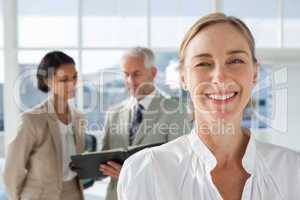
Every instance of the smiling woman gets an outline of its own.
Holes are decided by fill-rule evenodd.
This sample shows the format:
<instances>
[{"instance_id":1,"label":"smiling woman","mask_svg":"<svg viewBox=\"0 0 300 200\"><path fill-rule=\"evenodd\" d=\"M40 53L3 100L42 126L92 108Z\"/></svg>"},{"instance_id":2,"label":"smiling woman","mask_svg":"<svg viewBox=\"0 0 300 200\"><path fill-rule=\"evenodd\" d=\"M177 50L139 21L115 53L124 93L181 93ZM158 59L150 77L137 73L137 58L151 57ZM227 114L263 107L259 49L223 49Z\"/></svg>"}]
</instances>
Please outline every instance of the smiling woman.
<instances>
[{"instance_id":1,"label":"smiling woman","mask_svg":"<svg viewBox=\"0 0 300 200\"><path fill-rule=\"evenodd\" d=\"M296 200L300 194L298 187L300 183L300 155L290 150L269 144L258 142L250 131L242 126L243 113L250 99L252 91L257 81L259 65L255 56L255 44L252 34L244 23L237 18L225 15L221 13L214 13L206 16L198 20L187 33L181 45L180 56L182 82L185 88L189 92L195 109L194 113L195 125L191 133L167 144L137 153L127 160L123 166L119 179L118 192L119 200L139 199L152 200L163 200L167 199L178 200L234 199L232 200L245 199L262 200L267 199L284 200L282 199Z\"/></svg>"},{"instance_id":2,"label":"smiling woman","mask_svg":"<svg viewBox=\"0 0 300 200\"><path fill-rule=\"evenodd\" d=\"M181 61L184 72L183 81L194 100L194 106L197 111L195 114L200 114L199 117L206 122L208 119L208 115L202 115L201 112L206 111L211 114L211 120L218 120L218 117L230 117L229 121L237 121L241 120L243 111L249 100L250 95L256 81L257 75L257 70L258 66L252 50L254 46L253 39L248 39L252 36L245 37L242 33L247 33L246 31L242 32L233 25L229 23L224 23L220 24L212 24L191 39L187 38L183 44L181 53L186 57L181 56ZM235 23L240 23L237 19Z\"/></svg>"}]
</instances>

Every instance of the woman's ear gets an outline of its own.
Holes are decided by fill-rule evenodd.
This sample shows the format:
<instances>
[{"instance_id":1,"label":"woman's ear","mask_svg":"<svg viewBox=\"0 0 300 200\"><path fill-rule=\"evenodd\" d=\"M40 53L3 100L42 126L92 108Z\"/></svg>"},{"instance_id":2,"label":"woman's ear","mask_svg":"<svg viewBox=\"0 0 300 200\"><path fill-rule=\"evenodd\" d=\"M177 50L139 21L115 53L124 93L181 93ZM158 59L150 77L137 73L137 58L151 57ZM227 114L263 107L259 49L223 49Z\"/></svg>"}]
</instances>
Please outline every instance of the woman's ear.
<instances>
[{"instance_id":1,"label":"woman's ear","mask_svg":"<svg viewBox=\"0 0 300 200\"><path fill-rule=\"evenodd\" d=\"M43 79L44 84L49 88L50 88L50 83L49 79Z\"/></svg>"},{"instance_id":2,"label":"woman's ear","mask_svg":"<svg viewBox=\"0 0 300 200\"><path fill-rule=\"evenodd\" d=\"M254 66L254 71L253 84L256 85L258 81L259 74L260 64L259 63L255 63Z\"/></svg>"},{"instance_id":3,"label":"woman's ear","mask_svg":"<svg viewBox=\"0 0 300 200\"><path fill-rule=\"evenodd\" d=\"M43 79L44 84L48 87L49 91L52 89L52 85L51 82L54 81L50 78L48 79Z\"/></svg>"},{"instance_id":4,"label":"woman's ear","mask_svg":"<svg viewBox=\"0 0 300 200\"><path fill-rule=\"evenodd\" d=\"M179 72L181 86L183 90L187 91L187 86L184 72L184 68L183 70L181 65Z\"/></svg>"}]
</instances>

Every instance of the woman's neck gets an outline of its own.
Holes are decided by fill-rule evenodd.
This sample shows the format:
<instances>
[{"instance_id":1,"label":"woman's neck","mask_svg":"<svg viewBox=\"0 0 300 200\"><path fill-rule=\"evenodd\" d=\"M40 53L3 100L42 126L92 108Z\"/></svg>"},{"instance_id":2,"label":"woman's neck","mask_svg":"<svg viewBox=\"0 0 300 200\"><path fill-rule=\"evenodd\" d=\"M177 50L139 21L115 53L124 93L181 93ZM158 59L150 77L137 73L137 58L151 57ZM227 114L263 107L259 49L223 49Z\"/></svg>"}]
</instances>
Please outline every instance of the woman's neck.
<instances>
[{"instance_id":1,"label":"woman's neck","mask_svg":"<svg viewBox=\"0 0 300 200\"><path fill-rule=\"evenodd\" d=\"M197 121L196 117L196 124L200 125L195 127L198 134L201 139L208 147L212 152L216 158L219 165L225 165L229 163L235 163L240 164L245 152L249 139L249 138L245 133L244 135L245 130L241 127L239 122L223 122L225 121L211 122L209 123L201 121Z\"/></svg>"},{"instance_id":2,"label":"woman's neck","mask_svg":"<svg viewBox=\"0 0 300 200\"><path fill-rule=\"evenodd\" d=\"M54 95L53 100L54 107L56 114L61 115L66 114L70 113L69 112L68 100Z\"/></svg>"}]
</instances>

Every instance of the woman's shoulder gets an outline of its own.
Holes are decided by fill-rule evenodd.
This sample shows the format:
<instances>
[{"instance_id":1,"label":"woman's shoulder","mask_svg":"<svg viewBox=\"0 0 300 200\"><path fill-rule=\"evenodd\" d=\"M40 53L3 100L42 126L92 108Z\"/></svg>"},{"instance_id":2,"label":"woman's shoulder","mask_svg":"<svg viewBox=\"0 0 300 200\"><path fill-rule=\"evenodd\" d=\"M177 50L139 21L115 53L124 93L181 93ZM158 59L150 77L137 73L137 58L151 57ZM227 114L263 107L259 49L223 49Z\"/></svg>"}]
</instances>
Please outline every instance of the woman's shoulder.
<instances>
[{"instance_id":1,"label":"woman's shoulder","mask_svg":"<svg viewBox=\"0 0 300 200\"><path fill-rule=\"evenodd\" d=\"M188 135L184 135L169 142L160 146L156 147L150 149L152 155L154 159L158 160L179 161L177 160L187 156L188 154L192 153L192 151L190 147L189 138L188 140L189 133Z\"/></svg>"},{"instance_id":2,"label":"woman's shoulder","mask_svg":"<svg viewBox=\"0 0 300 200\"><path fill-rule=\"evenodd\" d=\"M299 172L300 174L300 153L294 150L281 146L273 144L258 141L256 142L257 150L259 155L265 162L269 169L281 169L288 168L291 170L295 170ZM292 165L290 164L293 163Z\"/></svg>"},{"instance_id":3,"label":"woman's shoulder","mask_svg":"<svg viewBox=\"0 0 300 200\"><path fill-rule=\"evenodd\" d=\"M21 112L21 117L29 118L42 117L40 116L46 114L49 110L48 106L46 105L48 105L48 101L44 101L40 103L31 108L28 109L22 113Z\"/></svg>"},{"instance_id":4,"label":"woman's shoulder","mask_svg":"<svg viewBox=\"0 0 300 200\"><path fill-rule=\"evenodd\" d=\"M177 138L162 145L146 149L148 150L142 153L142 152L139 154L147 154L152 156L153 158L158 159L166 157L170 158L171 157L177 157L183 154L186 154L190 152L188 150L190 146L189 144L188 135L184 135L182 136ZM138 154L135 156L145 156L143 155L138 155Z\"/></svg>"},{"instance_id":5,"label":"woman's shoulder","mask_svg":"<svg viewBox=\"0 0 300 200\"><path fill-rule=\"evenodd\" d=\"M260 170L262 177L271 177L271 179L263 179L270 186L275 184L279 190L282 196L282 199L298 199L299 194L300 174L300 156L299 152L283 147L277 145L260 142L257 142L257 146L259 159L262 164ZM272 180L272 182L269 181Z\"/></svg>"},{"instance_id":6,"label":"woman's shoulder","mask_svg":"<svg viewBox=\"0 0 300 200\"><path fill-rule=\"evenodd\" d=\"M286 147L281 146L269 143L258 141L256 141L256 144L258 151L265 155L265 157L280 157L296 158L300 158L300 152L298 152L294 150L290 149Z\"/></svg>"},{"instance_id":7,"label":"woman's shoulder","mask_svg":"<svg viewBox=\"0 0 300 200\"><path fill-rule=\"evenodd\" d=\"M189 145L185 143L188 142L186 135L176 139L163 145L146 149L139 152L133 155L125 161L122 167L121 173L119 179L118 185L118 189L119 197L125 196L124 200L125 199L145 199L145 194L149 194L146 199L155 199L155 186L158 182L161 183L166 179L162 177L176 177L177 175L182 173L181 169L179 162L184 162L182 158L188 156L184 156L186 153L186 149Z\"/></svg>"},{"instance_id":8,"label":"woman's shoulder","mask_svg":"<svg viewBox=\"0 0 300 200\"><path fill-rule=\"evenodd\" d=\"M188 137L189 136L185 135L180 137L165 144L156 147L148 148L137 153L133 155L125 161L126 166L127 166L134 169L135 168L141 170L142 165L144 169L156 163L160 163L164 165L173 164L180 162L181 162L184 157L191 152L189 149L190 145L188 143Z\"/></svg>"},{"instance_id":9,"label":"woman's shoulder","mask_svg":"<svg viewBox=\"0 0 300 200\"><path fill-rule=\"evenodd\" d=\"M43 101L43 102L31 108L20 114L18 121L18 124L21 125L25 125L30 124L36 126L44 126L45 122L46 123L49 116L49 112L51 112L48 105L48 101Z\"/></svg>"}]
</instances>

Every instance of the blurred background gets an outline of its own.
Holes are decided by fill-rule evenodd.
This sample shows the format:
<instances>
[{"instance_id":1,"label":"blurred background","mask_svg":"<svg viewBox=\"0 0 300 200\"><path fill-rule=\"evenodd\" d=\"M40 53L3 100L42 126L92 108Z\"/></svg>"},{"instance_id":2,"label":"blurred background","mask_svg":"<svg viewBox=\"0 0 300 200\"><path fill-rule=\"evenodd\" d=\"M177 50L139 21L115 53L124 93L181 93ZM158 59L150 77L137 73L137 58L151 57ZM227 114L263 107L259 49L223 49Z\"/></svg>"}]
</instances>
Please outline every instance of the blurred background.
<instances>
[{"instance_id":1,"label":"blurred background","mask_svg":"<svg viewBox=\"0 0 300 200\"><path fill-rule=\"evenodd\" d=\"M300 108L299 104L300 100L300 36L300 0L253 0L249 1L231 0L79 0L0 0L0 158L0 167L2 167L7 143L15 134L16 120L19 114L39 103L48 96L37 90L35 75L37 65L45 53L51 50L62 50L74 58L81 79L75 102L85 113L89 123L87 132L96 136L100 148L101 144L101 132L106 110L111 106L119 102L128 96L119 68L119 58L125 50L133 46L144 46L152 48L155 53L158 70L157 86L171 96L186 97L179 84L178 65L178 48L185 32L191 24L200 17L212 12L223 12L228 15L234 15L245 21L253 33L257 44L257 56L261 65L259 82L253 93L253 102L246 110L243 124L251 128L260 140L288 147L300 151L300 134L299 130ZM85 192L87 199L101 199L104 195L107 180L97 183Z\"/></svg>"}]
</instances>

